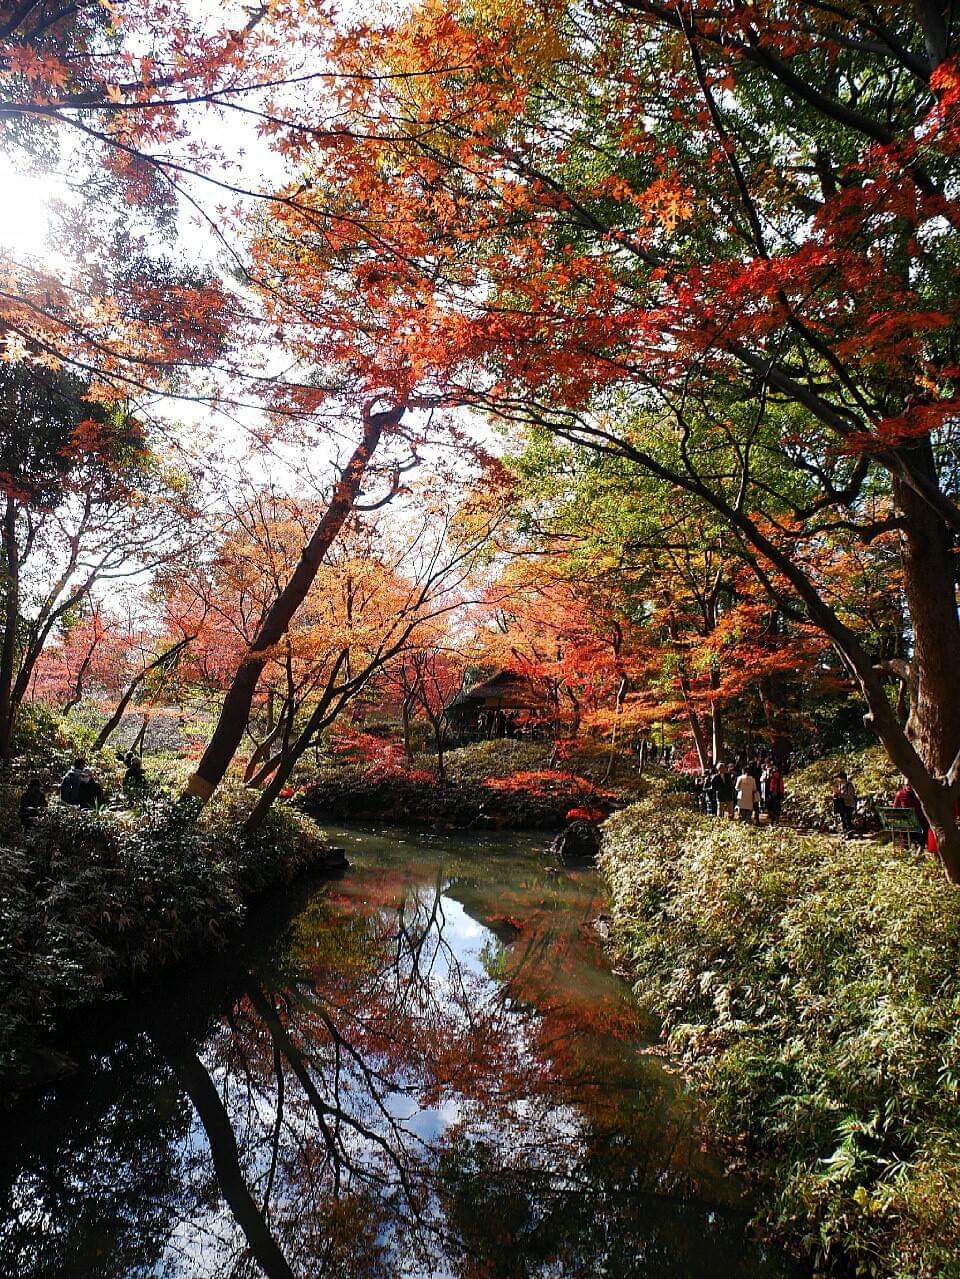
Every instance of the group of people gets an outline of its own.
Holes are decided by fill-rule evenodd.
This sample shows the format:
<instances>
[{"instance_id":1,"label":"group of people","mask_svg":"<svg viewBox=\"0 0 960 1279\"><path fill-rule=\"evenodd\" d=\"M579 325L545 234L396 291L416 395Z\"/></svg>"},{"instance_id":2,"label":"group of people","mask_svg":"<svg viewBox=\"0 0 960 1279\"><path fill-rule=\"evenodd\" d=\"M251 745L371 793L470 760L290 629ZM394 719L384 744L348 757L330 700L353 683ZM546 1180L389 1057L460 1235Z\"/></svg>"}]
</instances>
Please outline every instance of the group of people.
<instances>
[{"instance_id":1,"label":"group of people","mask_svg":"<svg viewBox=\"0 0 960 1279\"><path fill-rule=\"evenodd\" d=\"M710 815L759 824L763 813L771 824L778 822L782 814L785 790L784 771L775 758L759 756L739 760L733 764L710 764L695 781L701 811ZM912 824L885 822L894 832L894 839L936 852L936 839L918 796L909 781L904 778L892 800L892 809L912 810L915 815ZM833 812L840 830L846 836L854 835L860 801L854 782L846 771L838 771L834 778L832 796Z\"/></svg>"},{"instance_id":2,"label":"group of people","mask_svg":"<svg viewBox=\"0 0 960 1279\"><path fill-rule=\"evenodd\" d=\"M781 817L784 794L784 777L782 769L775 760L755 757L733 764L722 763L709 765L699 780L702 809L709 814L759 825L761 813L766 813L769 823L776 823Z\"/></svg>"},{"instance_id":3,"label":"group of people","mask_svg":"<svg viewBox=\"0 0 960 1279\"><path fill-rule=\"evenodd\" d=\"M59 797L62 804L88 810L96 810L105 803L104 787L82 757L77 757L59 783ZM40 777L32 774L19 800L19 817L24 829L31 829L39 823L48 804L46 789ZM125 769L122 785L126 794L133 794L142 789L147 780L141 757L133 749L120 753Z\"/></svg>"}]
</instances>

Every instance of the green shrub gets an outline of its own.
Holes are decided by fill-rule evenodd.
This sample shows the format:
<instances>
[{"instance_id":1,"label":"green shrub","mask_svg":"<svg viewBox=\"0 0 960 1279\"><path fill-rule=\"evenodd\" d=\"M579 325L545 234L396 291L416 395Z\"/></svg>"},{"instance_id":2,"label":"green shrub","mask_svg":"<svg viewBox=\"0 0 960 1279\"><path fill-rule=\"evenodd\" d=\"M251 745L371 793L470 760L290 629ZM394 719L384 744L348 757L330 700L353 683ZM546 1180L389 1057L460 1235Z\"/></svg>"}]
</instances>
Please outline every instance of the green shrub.
<instances>
[{"instance_id":1,"label":"green shrub","mask_svg":"<svg viewBox=\"0 0 960 1279\"><path fill-rule=\"evenodd\" d=\"M888 845L704 821L673 796L662 796L618 813L606 823L602 868L612 890L615 939L642 1002L660 1018L687 1070L702 1089L718 1132L741 1145L764 1176L763 1212L768 1222L793 1236L825 1269L929 1279L960 1275L960 1234L954 1209L960 1189L960 897L925 856Z\"/></svg>"},{"instance_id":2,"label":"green shrub","mask_svg":"<svg viewBox=\"0 0 960 1279\"><path fill-rule=\"evenodd\" d=\"M0 848L0 1078L15 1086L56 1071L62 1060L52 1048L54 1028L65 1012L152 976L203 947L222 945L243 920L245 903L270 885L286 882L315 862L324 847L323 835L309 819L284 805L276 806L255 836L245 837L241 826L252 799L230 788L200 815L197 802L152 797L134 812L104 808L95 813L55 803L19 848Z\"/></svg>"},{"instance_id":3,"label":"green shrub","mask_svg":"<svg viewBox=\"0 0 960 1279\"><path fill-rule=\"evenodd\" d=\"M789 775L786 783L785 818L808 829L826 830L833 827L832 796L837 773L842 770L848 773L861 799L877 805L889 804L900 784L900 776L881 747L874 747L842 755L824 757Z\"/></svg>"},{"instance_id":4,"label":"green shrub","mask_svg":"<svg viewBox=\"0 0 960 1279\"><path fill-rule=\"evenodd\" d=\"M548 767L552 752L550 744L509 739L477 742L451 751L446 756L447 775L453 782L478 783L490 778L505 778L518 771L542 769Z\"/></svg>"},{"instance_id":5,"label":"green shrub","mask_svg":"<svg viewBox=\"0 0 960 1279\"><path fill-rule=\"evenodd\" d=\"M19 843L23 835L18 816L19 798L29 776L38 775L50 796L55 796L61 779L77 756L84 756L103 785L108 801L121 795L124 767L116 751L111 749L97 751L93 749L94 734L91 729L41 703L25 703L17 714L12 744L12 768L0 778L0 843L10 844Z\"/></svg>"},{"instance_id":6,"label":"green shrub","mask_svg":"<svg viewBox=\"0 0 960 1279\"><path fill-rule=\"evenodd\" d=\"M235 781L225 781L203 813L202 825L209 839L217 844L236 872L238 885L244 896L250 897L273 885L288 883L314 863L326 846L326 839L322 831L308 815L281 800L275 802L257 831L249 835L242 830L247 817L259 797L259 792L252 792Z\"/></svg>"}]
</instances>

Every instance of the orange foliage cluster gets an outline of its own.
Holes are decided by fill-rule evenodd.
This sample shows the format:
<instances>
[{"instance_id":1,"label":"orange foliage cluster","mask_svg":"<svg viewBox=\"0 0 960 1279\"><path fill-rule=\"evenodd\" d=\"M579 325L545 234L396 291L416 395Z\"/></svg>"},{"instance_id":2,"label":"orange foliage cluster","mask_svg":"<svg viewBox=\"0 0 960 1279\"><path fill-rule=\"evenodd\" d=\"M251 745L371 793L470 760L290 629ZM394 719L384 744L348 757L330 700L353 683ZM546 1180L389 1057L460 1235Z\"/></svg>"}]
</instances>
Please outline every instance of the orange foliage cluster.
<instances>
[{"instance_id":1,"label":"orange foliage cluster","mask_svg":"<svg viewBox=\"0 0 960 1279\"><path fill-rule=\"evenodd\" d=\"M498 791L514 791L527 793L540 797L552 797L558 795L568 795L572 798L583 797L613 800L614 793L604 789L588 779L573 773L550 769L537 770L519 770L505 777L486 779L483 784L490 789Z\"/></svg>"}]
</instances>

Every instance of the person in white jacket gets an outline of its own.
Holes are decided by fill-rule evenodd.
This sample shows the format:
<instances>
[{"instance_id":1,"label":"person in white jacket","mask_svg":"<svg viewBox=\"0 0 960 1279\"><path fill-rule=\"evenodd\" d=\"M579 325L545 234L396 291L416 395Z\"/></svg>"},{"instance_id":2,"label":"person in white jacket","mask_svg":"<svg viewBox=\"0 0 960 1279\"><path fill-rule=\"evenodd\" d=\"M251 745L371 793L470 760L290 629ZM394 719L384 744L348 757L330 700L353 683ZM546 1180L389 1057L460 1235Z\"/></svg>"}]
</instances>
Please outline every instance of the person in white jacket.
<instances>
[{"instance_id":1,"label":"person in white jacket","mask_svg":"<svg viewBox=\"0 0 960 1279\"><path fill-rule=\"evenodd\" d=\"M759 789L755 779L750 773L743 771L736 780L736 799L740 821L752 822L759 802Z\"/></svg>"}]
</instances>

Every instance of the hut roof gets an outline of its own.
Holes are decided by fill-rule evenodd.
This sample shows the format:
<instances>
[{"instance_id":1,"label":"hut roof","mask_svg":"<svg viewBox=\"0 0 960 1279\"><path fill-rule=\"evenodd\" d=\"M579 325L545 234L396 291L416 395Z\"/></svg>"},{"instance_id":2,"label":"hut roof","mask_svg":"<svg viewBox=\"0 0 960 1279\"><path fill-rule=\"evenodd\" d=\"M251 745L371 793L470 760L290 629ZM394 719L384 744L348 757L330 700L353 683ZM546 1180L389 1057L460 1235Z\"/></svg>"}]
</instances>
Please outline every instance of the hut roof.
<instances>
[{"instance_id":1,"label":"hut roof","mask_svg":"<svg viewBox=\"0 0 960 1279\"><path fill-rule=\"evenodd\" d=\"M448 705L447 709L461 711L487 709L506 709L542 706L543 699L529 678L511 671L502 670L462 691L455 696Z\"/></svg>"}]
</instances>

